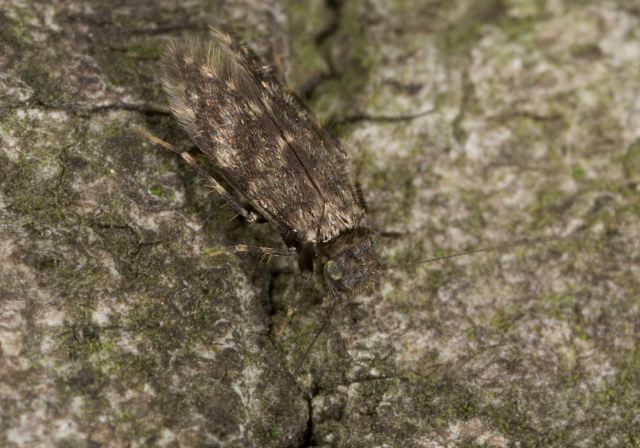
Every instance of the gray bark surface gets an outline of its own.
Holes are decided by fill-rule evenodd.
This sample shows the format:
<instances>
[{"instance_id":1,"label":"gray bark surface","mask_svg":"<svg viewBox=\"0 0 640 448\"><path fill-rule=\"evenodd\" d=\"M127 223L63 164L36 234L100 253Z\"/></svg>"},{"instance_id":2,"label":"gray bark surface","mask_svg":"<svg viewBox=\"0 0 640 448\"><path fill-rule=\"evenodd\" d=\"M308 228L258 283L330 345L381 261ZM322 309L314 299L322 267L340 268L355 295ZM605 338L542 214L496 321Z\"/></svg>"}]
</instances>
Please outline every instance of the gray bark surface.
<instances>
[{"instance_id":1,"label":"gray bark surface","mask_svg":"<svg viewBox=\"0 0 640 448\"><path fill-rule=\"evenodd\" d=\"M361 447L542 446L563 447L638 446L640 439L640 10L635 1L433 0L276 1L109 2L76 0L49 2L1 0L0 13L0 445L10 447L88 446ZM380 255L390 266L375 294L356 297L341 305L294 380L291 374L328 310L321 279L317 277L282 339L273 335L301 283L297 267L287 259L263 263L250 256L204 257L208 248L232 244L283 246L274 228L241 223L176 156L144 141L134 130L138 125L185 149L191 145L170 114L159 81L159 57L168 41L179 36L206 36L209 26L231 25L304 96L307 104L341 137L366 196L369 226L403 236L380 239ZM421 265L414 261L515 240L556 235L577 237Z\"/></svg>"}]
</instances>

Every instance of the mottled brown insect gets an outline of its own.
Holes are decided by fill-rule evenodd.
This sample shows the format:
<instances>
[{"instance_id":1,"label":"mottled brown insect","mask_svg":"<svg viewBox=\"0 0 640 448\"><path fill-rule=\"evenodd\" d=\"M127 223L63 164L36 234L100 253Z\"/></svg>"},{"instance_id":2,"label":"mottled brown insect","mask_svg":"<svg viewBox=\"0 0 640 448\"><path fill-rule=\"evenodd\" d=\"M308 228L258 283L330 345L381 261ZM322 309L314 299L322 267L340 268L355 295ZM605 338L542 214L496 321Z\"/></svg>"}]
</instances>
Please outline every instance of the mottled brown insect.
<instances>
[{"instance_id":1,"label":"mottled brown insect","mask_svg":"<svg viewBox=\"0 0 640 448\"><path fill-rule=\"evenodd\" d=\"M213 165L216 174L248 201L258 214L248 211L211 176L207 177L212 188L223 196L236 211L251 223L263 218L278 229L289 250L240 246L230 248L236 252L250 252L274 255L297 256L301 269L312 271L314 258L323 264L324 277L329 291L335 298L339 294L349 295L371 290L381 268L373 246L372 231L360 225L365 213L356 189L348 173L348 158L337 139L319 125L314 117L299 99L284 88L251 50L232 35L213 29L208 41L192 39L170 44L163 58L163 86L168 95L172 111L193 141ZM182 153L183 158L202 173L188 154Z\"/></svg>"},{"instance_id":2,"label":"mottled brown insect","mask_svg":"<svg viewBox=\"0 0 640 448\"><path fill-rule=\"evenodd\" d=\"M167 49L163 58L163 86L168 95L172 111L191 138L212 164L215 176L210 175L199 167L190 155L143 131L150 140L181 155L235 211L249 222L266 221L278 228L288 250L241 245L229 247L222 251L296 257L307 281L313 272L314 259L322 263L325 282L332 302L328 315L301 358L299 369L342 297L372 290L383 267L375 253L371 230L360 225L366 212L348 172L349 161L338 140L320 126L304 104L294 95L286 90L252 51L231 34L212 29L210 41L191 39L172 43ZM564 239L560 237L524 239L504 244L415 261L411 265L433 262L466 255ZM255 211L248 210L221 185L221 178L247 201ZM287 311L286 325L301 294L300 290Z\"/></svg>"}]
</instances>

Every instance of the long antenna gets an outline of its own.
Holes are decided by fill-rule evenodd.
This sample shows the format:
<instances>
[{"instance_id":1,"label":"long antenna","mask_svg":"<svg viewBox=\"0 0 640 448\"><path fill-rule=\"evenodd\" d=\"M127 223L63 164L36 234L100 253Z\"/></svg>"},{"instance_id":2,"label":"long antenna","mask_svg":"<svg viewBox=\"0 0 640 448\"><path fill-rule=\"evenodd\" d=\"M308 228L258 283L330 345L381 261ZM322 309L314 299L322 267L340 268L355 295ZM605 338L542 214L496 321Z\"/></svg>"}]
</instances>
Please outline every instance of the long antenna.
<instances>
[{"instance_id":1,"label":"long antenna","mask_svg":"<svg viewBox=\"0 0 640 448\"><path fill-rule=\"evenodd\" d=\"M318 338L324 331L330 321L339 302L339 298L330 287L329 289L329 293L333 301L329 310L319 330L315 334L312 340L304 351L303 355L299 361L293 374L294 378L298 375L301 368L303 364L317 340Z\"/></svg>"},{"instance_id":2,"label":"long antenna","mask_svg":"<svg viewBox=\"0 0 640 448\"><path fill-rule=\"evenodd\" d=\"M416 264L423 264L441 261L468 255L486 252L498 251L506 249L510 249L515 247L536 244L546 243L565 240L575 239L577 236L569 236L565 237L557 236L552 237L530 238L525 238L492 246L485 247L466 251L459 252L447 255L414 261L408 263L389 266L386 267L387 270L393 269L404 266L408 266Z\"/></svg>"}]
</instances>

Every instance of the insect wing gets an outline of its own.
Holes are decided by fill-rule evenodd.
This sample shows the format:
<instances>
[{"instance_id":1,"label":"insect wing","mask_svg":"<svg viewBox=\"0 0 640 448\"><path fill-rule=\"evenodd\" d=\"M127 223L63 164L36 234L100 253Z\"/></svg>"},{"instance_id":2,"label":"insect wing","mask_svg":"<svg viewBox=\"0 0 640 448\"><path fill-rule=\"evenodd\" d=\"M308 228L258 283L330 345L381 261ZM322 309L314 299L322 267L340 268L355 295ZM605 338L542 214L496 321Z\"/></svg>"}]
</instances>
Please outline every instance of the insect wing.
<instances>
[{"instance_id":1,"label":"insect wing","mask_svg":"<svg viewBox=\"0 0 640 448\"><path fill-rule=\"evenodd\" d=\"M170 45L165 54L163 83L169 97L172 110L192 139L211 161L221 176L284 234L294 232L298 240L314 243L330 240L345 230L357 226L364 213L358 203L357 196L347 173L348 159L336 140L319 127L315 119L296 97L286 92L250 50L229 34L213 31L210 42L192 39Z\"/></svg>"}]
</instances>

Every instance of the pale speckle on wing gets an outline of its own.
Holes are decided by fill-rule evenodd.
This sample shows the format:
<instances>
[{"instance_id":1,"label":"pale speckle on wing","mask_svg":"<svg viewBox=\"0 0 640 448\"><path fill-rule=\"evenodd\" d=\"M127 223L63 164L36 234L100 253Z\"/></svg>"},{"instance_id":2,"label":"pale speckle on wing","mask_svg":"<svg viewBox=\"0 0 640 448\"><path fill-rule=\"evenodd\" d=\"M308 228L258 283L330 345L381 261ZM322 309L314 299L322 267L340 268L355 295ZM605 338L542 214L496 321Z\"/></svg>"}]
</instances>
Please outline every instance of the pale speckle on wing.
<instances>
[{"instance_id":1,"label":"pale speckle on wing","mask_svg":"<svg viewBox=\"0 0 640 448\"><path fill-rule=\"evenodd\" d=\"M220 30L212 27L210 30L212 37L221 41L228 45L232 44L233 40L232 36L230 34Z\"/></svg>"},{"instance_id":2,"label":"pale speckle on wing","mask_svg":"<svg viewBox=\"0 0 640 448\"><path fill-rule=\"evenodd\" d=\"M223 167L231 167L235 165L236 159L236 154L231 145L219 145L218 150L216 153L216 160L219 165Z\"/></svg>"},{"instance_id":3,"label":"pale speckle on wing","mask_svg":"<svg viewBox=\"0 0 640 448\"><path fill-rule=\"evenodd\" d=\"M280 135L279 134L276 138L276 147L279 151L283 151L286 148L287 144L287 143L284 138Z\"/></svg>"},{"instance_id":4,"label":"pale speckle on wing","mask_svg":"<svg viewBox=\"0 0 640 448\"><path fill-rule=\"evenodd\" d=\"M283 136L284 134L284 137L287 142L287 143L291 144L295 142L295 138L293 134L292 133L288 131L284 131Z\"/></svg>"},{"instance_id":5,"label":"pale speckle on wing","mask_svg":"<svg viewBox=\"0 0 640 448\"><path fill-rule=\"evenodd\" d=\"M284 90L256 58L252 58L249 50L227 33L214 30L211 41L191 39L169 45L163 59L164 71L162 80L172 110L183 127L210 161L221 176L284 234L293 230L297 240L309 242L327 241L347 230L357 226L364 213L351 186L346 168L346 158L338 142L327 137L297 98Z\"/></svg>"},{"instance_id":6,"label":"pale speckle on wing","mask_svg":"<svg viewBox=\"0 0 640 448\"><path fill-rule=\"evenodd\" d=\"M261 100L268 113L273 114L273 109L271 104L271 100L268 95L264 94L261 95Z\"/></svg>"},{"instance_id":7,"label":"pale speckle on wing","mask_svg":"<svg viewBox=\"0 0 640 448\"><path fill-rule=\"evenodd\" d=\"M218 72L215 66L209 65L202 65L201 68L202 75L208 78L217 78L218 76Z\"/></svg>"},{"instance_id":8,"label":"pale speckle on wing","mask_svg":"<svg viewBox=\"0 0 640 448\"><path fill-rule=\"evenodd\" d=\"M254 101L249 101L247 105L251 111L254 115L254 116L259 117L262 115L263 111L259 104Z\"/></svg>"}]
</instances>

